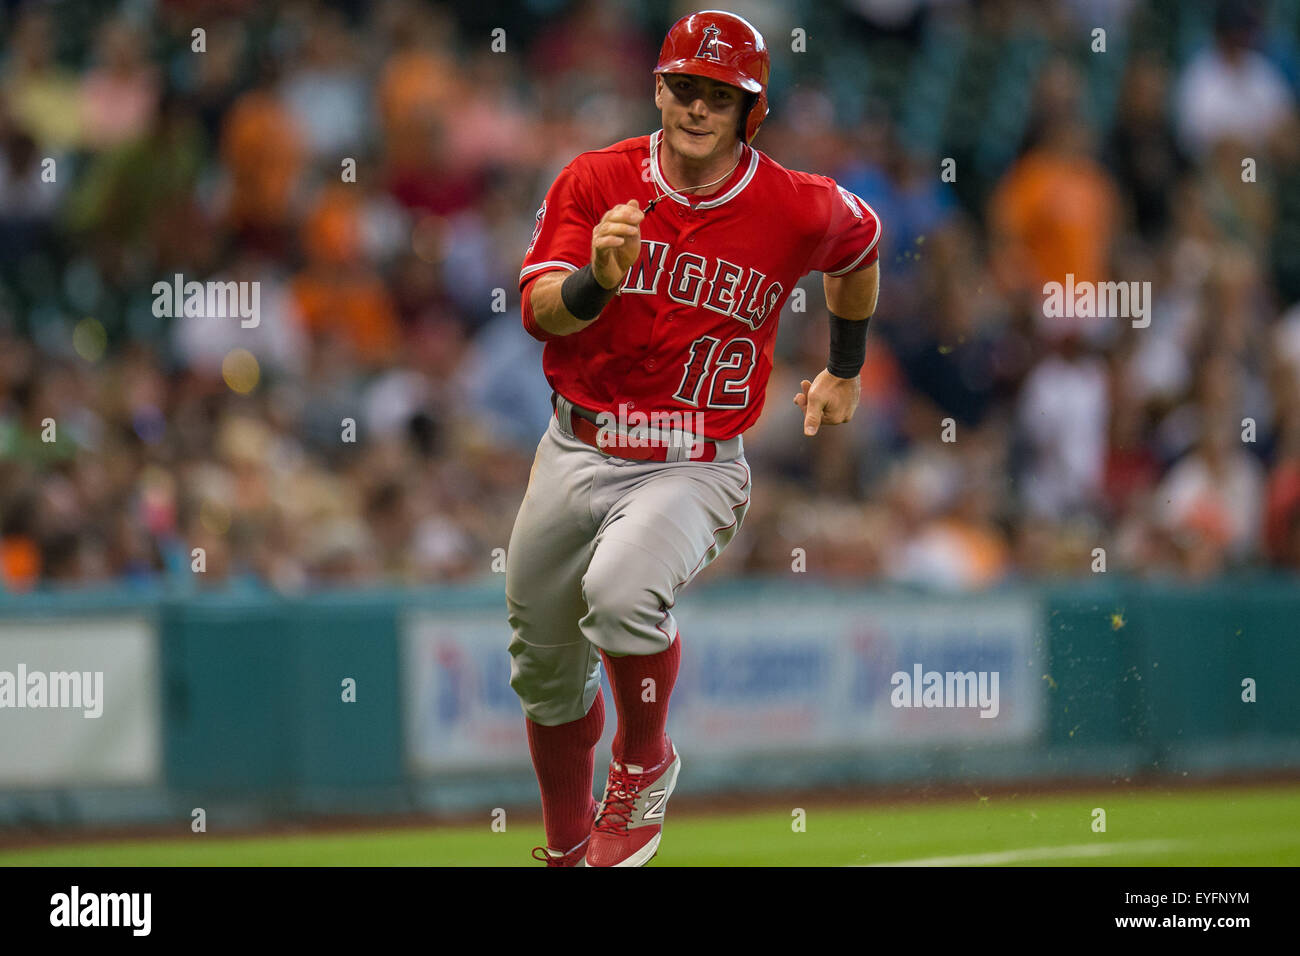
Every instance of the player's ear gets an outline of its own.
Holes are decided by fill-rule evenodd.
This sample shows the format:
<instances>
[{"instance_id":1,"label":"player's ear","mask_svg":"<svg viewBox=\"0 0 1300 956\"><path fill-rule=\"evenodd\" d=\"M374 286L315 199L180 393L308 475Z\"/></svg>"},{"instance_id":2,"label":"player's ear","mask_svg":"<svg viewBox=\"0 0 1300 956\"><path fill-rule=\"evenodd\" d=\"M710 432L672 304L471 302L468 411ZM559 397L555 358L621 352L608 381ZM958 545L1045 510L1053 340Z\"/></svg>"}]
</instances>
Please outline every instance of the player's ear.
<instances>
[{"instance_id":1,"label":"player's ear","mask_svg":"<svg viewBox=\"0 0 1300 956\"><path fill-rule=\"evenodd\" d=\"M663 109L662 101L663 79L661 74L653 74L655 87L654 96L654 101L657 108L661 110Z\"/></svg>"}]
</instances>

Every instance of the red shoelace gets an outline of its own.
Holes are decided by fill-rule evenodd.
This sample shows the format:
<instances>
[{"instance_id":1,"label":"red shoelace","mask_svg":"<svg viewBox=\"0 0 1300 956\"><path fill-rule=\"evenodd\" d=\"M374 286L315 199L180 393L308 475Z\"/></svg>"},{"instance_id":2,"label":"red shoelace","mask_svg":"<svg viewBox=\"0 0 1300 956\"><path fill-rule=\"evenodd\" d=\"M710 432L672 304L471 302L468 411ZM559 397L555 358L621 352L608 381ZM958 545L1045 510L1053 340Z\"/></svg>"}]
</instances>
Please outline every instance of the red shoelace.
<instances>
[{"instance_id":1,"label":"red shoelace","mask_svg":"<svg viewBox=\"0 0 1300 956\"><path fill-rule=\"evenodd\" d=\"M537 860L545 862L550 866L562 866L569 865L565 861L585 848L588 842L588 838L584 838L581 843L570 850L554 857L550 855L550 848L542 846L534 847L532 851L532 857Z\"/></svg>"},{"instance_id":2,"label":"red shoelace","mask_svg":"<svg viewBox=\"0 0 1300 956\"><path fill-rule=\"evenodd\" d=\"M640 785L639 775L632 774L620 765L611 769L610 774L608 794L593 828L594 831L616 834L625 834L628 828Z\"/></svg>"}]
</instances>

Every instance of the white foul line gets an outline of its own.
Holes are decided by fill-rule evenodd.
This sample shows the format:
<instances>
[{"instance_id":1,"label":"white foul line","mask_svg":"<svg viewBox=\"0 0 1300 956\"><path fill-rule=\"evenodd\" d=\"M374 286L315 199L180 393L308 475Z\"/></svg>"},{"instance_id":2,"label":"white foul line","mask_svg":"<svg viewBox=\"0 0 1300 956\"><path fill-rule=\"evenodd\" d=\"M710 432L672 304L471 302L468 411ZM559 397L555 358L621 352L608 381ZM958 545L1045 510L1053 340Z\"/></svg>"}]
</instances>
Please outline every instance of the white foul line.
<instances>
[{"instance_id":1,"label":"white foul line","mask_svg":"<svg viewBox=\"0 0 1300 956\"><path fill-rule=\"evenodd\" d=\"M1039 847L987 853L893 861L857 865L902 867L984 866L1038 860L1075 857L1097 857L1126 852L1158 852L1166 850L1185 841L1167 840L1147 840L1122 842L1077 844L1053 847Z\"/></svg>"}]
</instances>

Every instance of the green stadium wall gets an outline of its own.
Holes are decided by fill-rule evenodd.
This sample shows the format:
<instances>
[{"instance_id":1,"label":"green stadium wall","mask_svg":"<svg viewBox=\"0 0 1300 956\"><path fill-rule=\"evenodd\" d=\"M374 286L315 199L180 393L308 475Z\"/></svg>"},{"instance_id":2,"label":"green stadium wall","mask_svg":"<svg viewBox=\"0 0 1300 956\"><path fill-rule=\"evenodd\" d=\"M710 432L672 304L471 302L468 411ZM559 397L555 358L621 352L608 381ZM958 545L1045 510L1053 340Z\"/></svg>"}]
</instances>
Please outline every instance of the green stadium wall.
<instances>
[{"instance_id":1,"label":"green stadium wall","mask_svg":"<svg viewBox=\"0 0 1300 956\"><path fill-rule=\"evenodd\" d=\"M1095 582L958 595L892 590L855 591L783 580L733 582L698 587L677 608L683 636L682 707L669 726L700 724L685 790L701 794L759 780L772 790L820 788L849 795L880 787L1086 780L1133 782L1294 773L1300 766L1300 590L1293 579L1253 578L1194 586ZM188 827L194 807L206 810L209 829L323 814L464 813L500 807L536 808L536 788L526 761L522 716L509 690L504 601L499 577L480 586L445 590L358 592L305 597L78 593L0 596L0 670L15 668L14 647L32 657L35 636L53 629L82 637L125 620L140 621L156 645L156 664L132 678L133 693L156 695L132 728L63 721L77 739L42 741L28 714L20 736L13 710L0 713L0 825L19 827L166 821ZM782 682L793 668L822 668L809 679L846 687L841 670L854 660L894 661L959 652L965 622L994 621L979 640L1013 664L1015 713L1001 723L915 721L902 733L874 685L867 703L822 700L812 709ZM111 743L158 758L125 782L78 773L100 733L157 737ZM755 657L765 653L778 671L735 687L703 686L690 666L717 669L745 659L751 633ZM758 712L794 728L784 735L741 726L710 741L707 730L745 713L747 686L768 688ZM66 748L68 764L26 781L23 755L43 746ZM460 677L451 683L422 657L437 652ZM459 749L439 736L441 726L461 727ZM355 681L355 702L343 702L343 678ZM1256 681L1256 701L1241 699L1246 678ZM475 733L502 746L474 750ZM772 656L788 644L791 664ZM893 622L873 636L873 621Z\"/></svg>"}]
</instances>

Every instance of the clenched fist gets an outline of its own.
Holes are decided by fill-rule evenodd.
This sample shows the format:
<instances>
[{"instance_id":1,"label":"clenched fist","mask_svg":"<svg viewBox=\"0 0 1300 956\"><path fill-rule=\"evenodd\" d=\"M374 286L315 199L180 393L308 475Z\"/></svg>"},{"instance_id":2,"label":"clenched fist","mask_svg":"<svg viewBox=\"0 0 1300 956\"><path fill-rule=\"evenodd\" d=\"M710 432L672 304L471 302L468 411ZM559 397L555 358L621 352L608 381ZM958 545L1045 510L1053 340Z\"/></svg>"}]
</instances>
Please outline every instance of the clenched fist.
<instances>
[{"instance_id":1,"label":"clenched fist","mask_svg":"<svg viewBox=\"0 0 1300 956\"><path fill-rule=\"evenodd\" d=\"M632 199L627 203L618 205L608 210L593 230L592 249L592 272L598 283L605 289L615 289L620 285L628 271L638 258L640 249L640 224L646 214L639 209L638 200Z\"/></svg>"}]
</instances>

